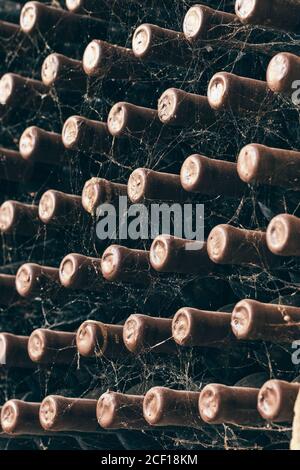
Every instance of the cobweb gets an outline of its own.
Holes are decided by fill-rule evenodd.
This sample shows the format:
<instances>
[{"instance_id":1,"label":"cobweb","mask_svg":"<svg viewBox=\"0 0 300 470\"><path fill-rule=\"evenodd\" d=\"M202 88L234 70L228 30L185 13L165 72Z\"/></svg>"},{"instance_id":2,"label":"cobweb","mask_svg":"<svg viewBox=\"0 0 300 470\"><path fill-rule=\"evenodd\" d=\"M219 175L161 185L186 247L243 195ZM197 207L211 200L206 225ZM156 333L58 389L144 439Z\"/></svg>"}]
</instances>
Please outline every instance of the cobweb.
<instances>
[{"instance_id":1,"label":"cobweb","mask_svg":"<svg viewBox=\"0 0 300 470\"><path fill-rule=\"evenodd\" d=\"M227 349L179 349L175 356L158 356L152 351L133 359L114 361L98 358L87 362L77 356L67 370L54 364L47 370L39 369L33 372L9 370L0 370L0 403L13 397L37 402L50 393L78 397L97 397L108 390L143 394L153 385L162 385L173 388L198 391L203 384L213 381L232 385L255 372L261 382L270 378L293 380L299 375L298 368L291 363L291 349L260 342ZM118 295L76 292L56 303L54 294L45 290L39 298L25 306L16 305L1 310L1 330L18 334L30 334L33 329L40 327L73 332L86 318L111 323L122 323L132 313L142 313L171 318L179 307L185 306L228 311L237 300L247 297L262 301L299 305L300 273L296 260L289 259L277 270L230 267L222 269L217 276L153 275L153 282L145 291L132 284L119 284ZM155 108L159 97L166 88L175 87L197 94L206 94L208 82L215 72L222 70L263 80L270 57L279 51L289 51L300 54L300 36L241 25L222 29L220 40L192 47L193 59L187 67L147 65L145 78L131 82L124 80L88 80L86 89L82 96L71 99L55 90L51 91L54 109L51 113L41 107L21 116L16 123L2 123L0 130L1 145L17 150L19 137L25 128L36 125L50 131L60 132L67 116L75 114L106 122L109 110L116 101L124 101ZM275 147L293 149L300 149L299 110L288 98L277 97L259 111L238 116L232 113L220 114L214 126L203 129L200 123L190 128L178 131L171 142L149 144L146 139L132 140L126 151L119 152L115 141L108 155L94 155L86 152L68 154L68 163L60 178L61 188L66 192L80 195L85 181L92 176L99 176L126 184L130 172L141 166L168 172L178 172L184 159L191 154L196 153L235 162L240 149L252 141ZM121 445L125 448L202 449L287 448L290 440L290 427L269 425L258 427L246 427L230 425L208 426L201 429L164 428L148 432L127 431L93 436L89 435L0 440L0 448L73 449L113 449ZM23 262L31 261L50 266L58 266L63 256L72 251L99 258L107 244L100 243L95 234L95 220L84 227L77 225L52 233L45 227L32 239L24 241L14 237L2 237L1 272L13 274ZM264 230L273 215L284 212L299 215L299 195L296 191L250 187L240 200L225 200L220 196L214 198L199 196L193 199L205 205L205 233L219 223L228 223L244 228ZM150 22L181 32L184 13L193 2L175 0L160 9L159 16L151 2L141 2L132 8L132 15L114 14L109 21L119 27L109 34L106 41L130 47L133 31L141 23ZM4 42L0 45L1 59L1 74L10 70L39 80L41 64L47 55L58 51L79 60L88 42L76 46L64 43L52 50L46 38L33 38L29 47L18 37L13 46ZM9 198L36 204L47 187L47 181L42 181L37 193L0 194L3 201ZM18 23L20 5L2 0L0 4L0 18ZM201 1L202 4L230 12L234 11L234 1ZM149 249L150 241L134 244L138 248ZM53 0L52 5L59 6L59 2Z\"/></svg>"}]
</instances>

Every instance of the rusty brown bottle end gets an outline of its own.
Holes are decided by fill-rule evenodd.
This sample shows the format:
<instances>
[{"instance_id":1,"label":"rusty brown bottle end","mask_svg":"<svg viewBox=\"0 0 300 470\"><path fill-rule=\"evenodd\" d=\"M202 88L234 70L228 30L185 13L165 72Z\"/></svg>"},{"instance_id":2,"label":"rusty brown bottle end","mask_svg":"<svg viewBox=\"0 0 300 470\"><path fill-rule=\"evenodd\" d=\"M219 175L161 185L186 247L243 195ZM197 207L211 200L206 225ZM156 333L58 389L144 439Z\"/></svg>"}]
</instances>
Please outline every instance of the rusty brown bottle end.
<instances>
[{"instance_id":1,"label":"rusty brown bottle end","mask_svg":"<svg viewBox=\"0 0 300 470\"><path fill-rule=\"evenodd\" d=\"M270 251L276 255L283 256L300 256L299 238L300 232L300 219L294 215L286 214L281 214L274 217L269 224L267 230L267 244Z\"/></svg>"},{"instance_id":2,"label":"rusty brown bottle end","mask_svg":"<svg viewBox=\"0 0 300 470\"><path fill-rule=\"evenodd\" d=\"M35 264L31 263L28 263L21 266L18 271L16 275L16 288L19 294L23 297L27 297L31 295L37 291L39 286L37 279L41 273L41 269L40 265Z\"/></svg>"},{"instance_id":3,"label":"rusty brown bottle end","mask_svg":"<svg viewBox=\"0 0 300 470\"><path fill-rule=\"evenodd\" d=\"M97 209L101 204L110 203L116 202L120 196L127 196L127 185L118 183L114 183L108 180L101 178L94 177L87 181L84 186L82 193L82 205L85 210L92 215L96 214Z\"/></svg>"},{"instance_id":4,"label":"rusty brown bottle end","mask_svg":"<svg viewBox=\"0 0 300 470\"><path fill-rule=\"evenodd\" d=\"M149 200L156 200L178 202L182 202L190 197L182 188L179 175L169 173L159 172L146 168L138 168L132 172L128 180L127 191L129 199L134 203L138 203Z\"/></svg>"},{"instance_id":5,"label":"rusty brown bottle end","mask_svg":"<svg viewBox=\"0 0 300 470\"><path fill-rule=\"evenodd\" d=\"M164 421L164 414L166 406L165 401L169 399L168 394L163 392L169 391L163 387L154 387L149 390L146 394L144 398L143 407L143 412L145 420L150 424L154 426L160 425L161 421Z\"/></svg>"},{"instance_id":6,"label":"rusty brown bottle end","mask_svg":"<svg viewBox=\"0 0 300 470\"><path fill-rule=\"evenodd\" d=\"M300 152L289 150L268 147L260 144L253 143L243 147L239 153L237 167L240 178L247 183L256 183L282 187L296 190L299 186L300 176L299 172Z\"/></svg>"},{"instance_id":7,"label":"rusty brown bottle end","mask_svg":"<svg viewBox=\"0 0 300 470\"><path fill-rule=\"evenodd\" d=\"M39 162L46 163L52 165L60 165L63 160L65 150L62 142L61 135L56 133L45 130L35 126L30 126L22 134L19 141L19 149L20 153L24 159L32 163Z\"/></svg>"},{"instance_id":8,"label":"rusty brown bottle end","mask_svg":"<svg viewBox=\"0 0 300 470\"><path fill-rule=\"evenodd\" d=\"M150 267L149 258L149 252L142 250L137 250L131 249L118 245L112 245L106 249L102 255L101 266L102 273L104 278L110 281L126 281L144 284L149 282L149 271Z\"/></svg>"},{"instance_id":9,"label":"rusty brown bottle end","mask_svg":"<svg viewBox=\"0 0 300 470\"><path fill-rule=\"evenodd\" d=\"M37 142L38 138L38 129L36 126L32 126L28 128L22 133L22 134L20 138L19 145L19 149L21 154L24 159L29 160L31 159L33 155L38 144Z\"/></svg>"},{"instance_id":10,"label":"rusty brown bottle end","mask_svg":"<svg viewBox=\"0 0 300 470\"><path fill-rule=\"evenodd\" d=\"M172 324L172 334L175 342L181 346L190 345L192 340L192 328L193 316L190 311L192 309L186 308L182 308L176 313L173 319Z\"/></svg>"},{"instance_id":11,"label":"rusty brown bottle end","mask_svg":"<svg viewBox=\"0 0 300 470\"><path fill-rule=\"evenodd\" d=\"M48 190L47 192L43 194L40 200L39 205L39 216L41 220L45 223L49 223L53 218L55 213L56 200L55 195L55 191L51 190Z\"/></svg>"},{"instance_id":12,"label":"rusty brown bottle end","mask_svg":"<svg viewBox=\"0 0 300 470\"><path fill-rule=\"evenodd\" d=\"M147 347L144 343L144 332L145 326L143 320L143 315L134 314L129 317L126 321L124 325L123 336L125 345L129 351L136 353L143 352Z\"/></svg>"},{"instance_id":13,"label":"rusty brown bottle end","mask_svg":"<svg viewBox=\"0 0 300 470\"><path fill-rule=\"evenodd\" d=\"M4 106L4 105L8 104L13 94L14 88L14 83L12 74L6 73L8 74L3 75L0 80L0 104Z\"/></svg>"},{"instance_id":14,"label":"rusty brown bottle end","mask_svg":"<svg viewBox=\"0 0 300 470\"><path fill-rule=\"evenodd\" d=\"M263 385L259 392L257 404L258 410L261 416L268 421L277 422L291 422L293 418L293 411L295 402L300 388L300 384L296 383L290 383L279 380L270 380Z\"/></svg>"},{"instance_id":15,"label":"rusty brown bottle end","mask_svg":"<svg viewBox=\"0 0 300 470\"><path fill-rule=\"evenodd\" d=\"M128 195L131 202L136 203L143 202L149 192L147 175L148 173L147 169L140 168L133 171L130 176L128 182L127 189L128 187Z\"/></svg>"},{"instance_id":16,"label":"rusty brown bottle end","mask_svg":"<svg viewBox=\"0 0 300 470\"><path fill-rule=\"evenodd\" d=\"M177 350L176 346L172 340L172 329L171 331L172 320L170 319L155 318L139 314L134 314L129 316L124 325L123 330L123 338L126 348L133 353L138 354L150 351L153 353L175 353Z\"/></svg>"},{"instance_id":17,"label":"rusty brown bottle end","mask_svg":"<svg viewBox=\"0 0 300 470\"><path fill-rule=\"evenodd\" d=\"M293 89L292 85L299 75L300 69L300 57L290 53L283 52L274 56L271 60L268 66L267 73L267 82L270 89L275 92L284 93L293 93Z\"/></svg>"},{"instance_id":18,"label":"rusty brown bottle end","mask_svg":"<svg viewBox=\"0 0 300 470\"><path fill-rule=\"evenodd\" d=\"M187 12L184 18L183 27L183 31L188 41L194 42L200 39L205 39L207 34L207 30L206 17L206 10L212 10L206 6L200 5L193 5Z\"/></svg>"},{"instance_id":19,"label":"rusty brown bottle end","mask_svg":"<svg viewBox=\"0 0 300 470\"><path fill-rule=\"evenodd\" d=\"M232 337L230 327L231 315L223 312L217 312L205 311L187 307L184 307L177 311L172 321L172 332L175 342L181 346L216 346L221 343L232 341Z\"/></svg>"},{"instance_id":20,"label":"rusty brown bottle end","mask_svg":"<svg viewBox=\"0 0 300 470\"><path fill-rule=\"evenodd\" d=\"M75 333L62 332L49 330L41 328L33 331L29 338L28 345L28 354L33 362L44 364L49 364L53 362L59 364L65 364L69 365L72 361L76 353L75 343L76 335Z\"/></svg>"},{"instance_id":21,"label":"rusty brown bottle end","mask_svg":"<svg viewBox=\"0 0 300 470\"><path fill-rule=\"evenodd\" d=\"M75 60L61 54L52 53L44 60L41 71L41 77L44 84L49 87L53 86L62 89L74 91L82 91L86 89L86 84L85 77L81 61Z\"/></svg>"},{"instance_id":22,"label":"rusty brown bottle end","mask_svg":"<svg viewBox=\"0 0 300 470\"><path fill-rule=\"evenodd\" d=\"M80 276L80 272L78 272L79 266L79 260L76 254L68 254L62 261L60 265L59 272L60 281L64 287L70 288L74 286L78 288L78 281L77 277ZM80 285L80 280L79 283Z\"/></svg>"},{"instance_id":23,"label":"rusty brown bottle end","mask_svg":"<svg viewBox=\"0 0 300 470\"><path fill-rule=\"evenodd\" d=\"M43 358L44 355L47 348L47 340L44 334L44 330L36 330L30 335L28 345L28 353L32 361L36 362L40 362Z\"/></svg>"},{"instance_id":24,"label":"rusty brown bottle end","mask_svg":"<svg viewBox=\"0 0 300 470\"><path fill-rule=\"evenodd\" d=\"M132 103L124 102L118 102L111 110L108 117L108 128L110 133L114 136L126 136L129 138L143 139L149 141L154 141L156 142L162 138L169 138L171 134L167 128L162 126L162 124L159 119L157 110L149 108L133 105Z\"/></svg>"},{"instance_id":25,"label":"rusty brown bottle end","mask_svg":"<svg viewBox=\"0 0 300 470\"><path fill-rule=\"evenodd\" d=\"M64 123L62 131L62 142L66 149L73 150L81 150L99 154L107 152L110 150L111 144L108 128L106 123L100 121L90 120L82 116L73 115L69 117Z\"/></svg>"},{"instance_id":26,"label":"rusty brown bottle end","mask_svg":"<svg viewBox=\"0 0 300 470\"><path fill-rule=\"evenodd\" d=\"M239 339L250 339L256 335L255 319L259 313L259 305L257 302L250 300L246 299L237 303L232 313L231 322L232 330L235 336Z\"/></svg>"},{"instance_id":27,"label":"rusty brown bottle end","mask_svg":"<svg viewBox=\"0 0 300 470\"><path fill-rule=\"evenodd\" d=\"M99 78L122 79L130 77L132 78L138 76L144 75L144 68L137 57L136 58L131 49L112 44L102 40L92 40L87 46L83 55L83 66L84 70L87 75Z\"/></svg>"},{"instance_id":28,"label":"rusty brown bottle end","mask_svg":"<svg viewBox=\"0 0 300 470\"><path fill-rule=\"evenodd\" d=\"M103 41L93 40L87 46L84 52L83 57L83 67L86 74L90 76L105 76L105 64L102 63L103 59L103 51L102 49L103 45ZM105 53L105 47L104 50Z\"/></svg>"},{"instance_id":29,"label":"rusty brown bottle end","mask_svg":"<svg viewBox=\"0 0 300 470\"><path fill-rule=\"evenodd\" d=\"M105 352L106 347L108 338L107 332L106 325L100 322L88 320L82 323L77 332L76 339L76 343L79 354L85 357L102 356Z\"/></svg>"},{"instance_id":30,"label":"rusty brown bottle end","mask_svg":"<svg viewBox=\"0 0 300 470\"><path fill-rule=\"evenodd\" d=\"M205 126L211 124L214 119L214 115L209 105L207 97L186 92L183 90L175 88L169 88L160 96L158 103L158 117L163 124L179 127L185 127L198 125Z\"/></svg>"},{"instance_id":31,"label":"rusty brown bottle end","mask_svg":"<svg viewBox=\"0 0 300 470\"><path fill-rule=\"evenodd\" d=\"M27 2L24 6L21 11L20 20L20 25L22 30L26 33L30 33L35 28L37 20L38 20L38 9L37 2L32 1L34 2Z\"/></svg>"},{"instance_id":32,"label":"rusty brown bottle end","mask_svg":"<svg viewBox=\"0 0 300 470\"><path fill-rule=\"evenodd\" d=\"M95 213L100 204L104 203L106 200L106 180L101 178L92 178L85 183L82 193L82 203L83 207L86 211L92 215Z\"/></svg>"},{"instance_id":33,"label":"rusty brown bottle end","mask_svg":"<svg viewBox=\"0 0 300 470\"><path fill-rule=\"evenodd\" d=\"M217 25L232 23L236 23L237 19L235 15L223 12L224 11L215 10L205 5L199 5L195 4L187 12L184 18L183 27L183 31L187 40L192 43L203 40L207 39L208 33Z\"/></svg>"},{"instance_id":34,"label":"rusty brown bottle end","mask_svg":"<svg viewBox=\"0 0 300 470\"><path fill-rule=\"evenodd\" d=\"M268 249L266 241L266 232L242 229L226 224L222 224L214 227L208 236L207 247L209 257L214 263L221 264L254 265L253 266L274 266L278 264L278 260Z\"/></svg>"},{"instance_id":35,"label":"rusty brown bottle end","mask_svg":"<svg viewBox=\"0 0 300 470\"><path fill-rule=\"evenodd\" d=\"M48 56L47 56L42 65L41 72L41 76L43 83L47 86L51 86L56 83L55 82L58 76L59 72L59 65L58 54L54 53L53 53Z\"/></svg>"},{"instance_id":36,"label":"rusty brown bottle end","mask_svg":"<svg viewBox=\"0 0 300 470\"><path fill-rule=\"evenodd\" d=\"M150 262L152 267L159 272L190 273L201 273L204 275L214 270L213 264L208 257L206 243L199 241L197 241L182 239L168 235L159 235L152 243L150 250Z\"/></svg>"},{"instance_id":37,"label":"rusty brown bottle end","mask_svg":"<svg viewBox=\"0 0 300 470\"><path fill-rule=\"evenodd\" d=\"M81 198L82 197L64 193L60 191L52 190L47 190L42 196L40 200L38 209L39 213L39 218L46 224L54 224L66 226L73 225L74 221L78 219L82 210L81 202Z\"/></svg>"},{"instance_id":38,"label":"rusty brown bottle end","mask_svg":"<svg viewBox=\"0 0 300 470\"><path fill-rule=\"evenodd\" d=\"M151 26L153 25L147 24L142 24L135 30L132 41L132 48L134 53L136 57L138 57L142 59L146 58L148 54L151 49L152 35Z\"/></svg>"},{"instance_id":39,"label":"rusty brown bottle end","mask_svg":"<svg viewBox=\"0 0 300 470\"><path fill-rule=\"evenodd\" d=\"M231 227L224 224L215 227L210 233L208 239L207 246L208 254L211 260L216 263L225 264L230 263L232 259L232 253L230 240L231 240L230 233Z\"/></svg>"},{"instance_id":40,"label":"rusty brown bottle end","mask_svg":"<svg viewBox=\"0 0 300 470\"><path fill-rule=\"evenodd\" d=\"M18 426L20 419L19 417L18 400L9 400L2 406L1 413L1 427L3 431L7 434L16 434L18 429Z\"/></svg>"},{"instance_id":41,"label":"rusty brown bottle end","mask_svg":"<svg viewBox=\"0 0 300 470\"><path fill-rule=\"evenodd\" d=\"M261 423L261 418L256 408L256 403L259 389L242 387L230 387L219 384L209 384L203 388L200 394L199 401L199 412L201 417L206 423L213 424L219 424L228 423L245 425L248 424L256 424Z\"/></svg>"},{"instance_id":42,"label":"rusty brown bottle end","mask_svg":"<svg viewBox=\"0 0 300 470\"><path fill-rule=\"evenodd\" d=\"M46 266L42 266L34 263L26 263L21 266L18 271L16 275L16 288L19 294L23 297L29 297L29 296L42 293L45 288L50 285L58 284L59 280L59 273L58 269Z\"/></svg>"},{"instance_id":43,"label":"rusty brown bottle end","mask_svg":"<svg viewBox=\"0 0 300 470\"><path fill-rule=\"evenodd\" d=\"M202 155L195 154L188 157L182 165L180 175L181 183L185 191L216 196L221 195L227 197L237 197L243 195L246 190L246 186L241 180L237 171L237 165L234 163L209 158Z\"/></svg>"},{"instance_id":44,"label":"rusty brown bottle end","mask_svg":"<svg viewBox=\"0 0 300 470\"><path fill-rule=\"evenodd\" d=\"M63 258L59 268L59 276L61 284L65 287L71 289L97 289L102 287L101 260L97 258L88 257L77 253L72 253Z\"/></svg>"},{"instance_id":45,"label":"rusty brown bottle end","mask_svg":"<svg viewBox=\"0 0 300 470\"><path fill-rule=\"evenodd\" d=\"M81 117L79 116L70 116L65 122L62 131L62 139L64 146L68 149L72 149L74 150L78 148L80 139L81 123Z\"/></svg>"},{"instance_id":46,"label":"rusty brown bottle end","mask_svg":"<svg viewBox=\"0 0 300 470\"><path fill-rule=\"evenodd\" d=\"M211 107L216 110L228 110L230 109L237 113L247 110L257 112L267 100L268 96L272 94L266 82L252 79L225 72L219 72L214 75L209 82L207 94L208 100Z\"/></svg>"},{"instance_id":47,"label":"rusty brown bottle end","mask_svg":"<svg viewBox=\"0 0 300 470\"><path fill-rule=\"evenodd\" d=\"M111 109L109 113L108 120L107 122L109 131L112 136L121 136L126 133L127 125L129 117L128 114L127 103L123 102L119 102L114 105Z\"/></svg>"},{"instance_id":48,"label":"rusty brown bottle end","mask_svg":"<svg viewBox=\"0 0 300 470\"><path fill-rule=\"evenodd\" d=\"M7 232L13 230L14 222L14 208L13 204L9 201L7 201L1 205L0 210L0 226L1 232Z\"/></svg>"},{"instance_id":49,"label":"rusty brown bottle end","mask_svg":"<svg viewBox=\"0 0 300 470\"><path fill-rule=\"evenodd\" d=\"M98 321L87 320L78 329L76 337L76 342L78 351L82 356L89 357L104 357L108 359L119 359L128 354L123 341L123 325L106 324Z\"/></svg>"},{"instance_id":50,"label":"rusty brown bottle end","mask_svg":"<svg viewBox=\"0 0 300 470\"><path fill-rule=\"evenodd\" d=\"M48 396L42 401L39 412L39 417L40 423L43 429L52 431L51 430L54 428L55 424L55 420L58 413L58 412L55 399L50 396Z\"/></svg>"},{"instance_id":51,"label":"rusty brown bottle end","mask_svg":"<svg viewBox=\"0 0 300 470\"><path fill-rule=\"evenodd\" d=\"M223 422L222 403L222 395L223 387L217 384L210 384L205 387L202 391L199 398L199 411L200 415L205 422L212 424L220 424Z\"/></svg>"},{"instance_id":52,"label":"rusty brown bottle end","mask_svg":"<svg viewBox=\"0 0 300 470\"><path fill-rule=\"evenodd\" d=\"M72 398L56 395L49 395L42 401L39 412L39 418L41 426L47 431L68 432L97 432L99 428L96 417L96 410L97 400L76 398Z\"/></svg>"},{"instance_id":53,"label":"rusty brown bottle end","mask_svg":"<svg viewBox=\"0 0 300 470\"><path fill-rule=\"evenodd\" d=\"M176 123L177 116L176 112L177 112L179 97L176 88L172 88L167 90L163 93L159 99L158 106L158 116L162 123L167 124L171 124L175 122ZM182 90L178 90L179 92Z\"/></svg>"},{"instance_id":54,"label":"rusty brown bottle end","mask_svg":"<svg viewBox=\"0 0 300 470\"><path fill-rule=\"evenodd\" d=\"M136 60L131 50L118 46L116 46L105 41L95 39L88 44L83 55L83 67L86 75L101 78L108 76L111 78L122 78L127 75L126 71L126 57L132 61L132 57ZM119 69L118 67L118 63L115 62L119 62Z\"/></svg>"},{"instance_id":55,"label":"rusty brown bottle end","mask_svg":"<svg viewBox=\"0 0 300 470\"><path fill-rule=\"evenodd\" d=\"M118 280L122 275L122 257L121 252L118 245L112 245L103 253L101 267L104 278L111 281Z\"/></svg>"},{"instance_id":56,"label":"rusty brown bottle end","mask_svg":"<svg viewBox=\"0 0 300 470\"><path fill-rule=\"evenodd\" d=\"M255 144L249 144L242 148L239 154L237 164L237 170L240 177L245 183L255 183L260 181L262 171L265 175L265 165L263 159L260 154L260 146Z\"/></svg>"},{"instance_id":57,"label":"rusty brown bottle end","mask_svg":"<svg viewBox=\"0 0 300 470\"><path fill-rule=\"evenodd\" d=\"M108 429L146 429L149 427L143 416L143 396L125 394L114 392L106 392L100 396L97 405L97 417L99 425L103 428Z\"/></svg>"},{"instance_id":58,"label":"rusty brown bottle end","mask_svg":"<svg viewBox=\"0 0 300 470\"><path fill-rule=\"evenodd\" d=\"M196 155L192 155L185 160L182 166L180 175L181 179L181 183L184 189L189 192L199 192L205 194L209 188L206 184L206 179L205 177L207 173L206 167L209 159L206 156Z\"/></svg>"},{"instance_id":59,"label":"rusty brown bottle end","mask_svg":"<svg viewBox=\"0 0 300 470\"><path fill-rule=\"evenodd\" d=\"M190 62L192 55L187 41L183 33L167 29L162 28L156 25L150 24L142 24L135 30L132 41L132 49L135 56L139 59L156 63L169 63L175 65L182 66Z\"/></svg>"},{"instance_id":60,"label":"rusty brown bottle end","mask_svg":"<svg viewBox=\"0 0 300 470\"><path fill-rule=\"evenodd\" d=\"M209 103L212 108L216 110L219 110L228 106L229 94L229 82L227 76L225 72L220 72L222 73L215 74L211 80L208 86L208 90L207 94Z\"/></svg>"},{"instance_id":61,"label":"rusty brown bottle end","mask_svg":"<svg viewBox=\"0 0 300 470\"><path fill-rule=\"evenodd\" d=\"M248 299L244 299L236 304L232 312L231 323L232 330L237 339L244 340L259 340L270 341L273 343L290 343L299 336L300 328L300 309L292 306L278 304L268 304Z\"/></svg>"},{"instance_id":62,"label":"rusty brown bottle end","mask_svg":"<svg viewBox=\"0 0 300 470\"><path fill-rule=\"evenodd\" d=\"M35 403L22 401L22 400L13 399L6 402L3 406L1 412L1 425L4 432L10 435L42 435L44 432L39 422L39 411L40 403Z\"/></svg>"},{"instance_id":63,"label":"rusty brown bottle end","mask_svg":"<svg viewBox=\"0 0 300 470\"><path fill-rule=\"evenodd\" d=\"M107 122L108 130L112 136L118 137L125 136L131 137L135 136L139 138L142 136L145 138L152 137L154 132L154 134L157 139L161 132L161 123L158 118L157 110L134 105L132 103L124 102L117 102L111 109L109 113Z\"/></svg>"},{"instance_id":64,"label":"rusty brown bottle end","mask_svg":"<svg viewBox=\"0 0 300 470\"><path fill-rule=\"evenodd\" d=\"M175 426L196 427L202 424L203 426L203 422L198 415L198 410L199 392L181 391L174 390L164 387L152 387L145 395L143 405L143 412L145 420L152 426Z\"/></svg>"},{"instance_id":65,"label":"rusty brown bottle end","mask_svg":"<svg viewBox=\"0 0 300 470\"><path fill-rule=\"evenodd\" d=\"M172 240L170 236L164 235L160 235L153 241L150 250L150 261L151 265L156 271L163 272L168 272L172 263L172 252L171 248Z\"/></svg>"}]
</instances>

